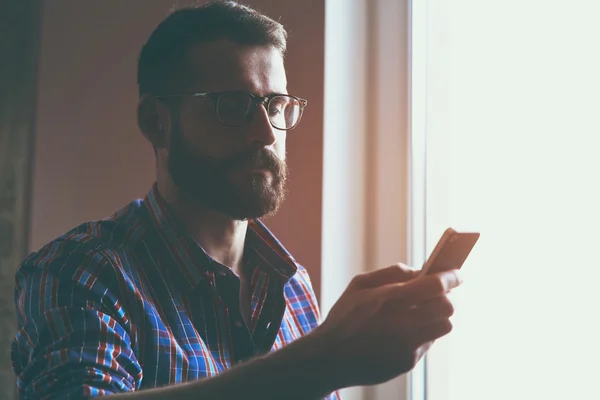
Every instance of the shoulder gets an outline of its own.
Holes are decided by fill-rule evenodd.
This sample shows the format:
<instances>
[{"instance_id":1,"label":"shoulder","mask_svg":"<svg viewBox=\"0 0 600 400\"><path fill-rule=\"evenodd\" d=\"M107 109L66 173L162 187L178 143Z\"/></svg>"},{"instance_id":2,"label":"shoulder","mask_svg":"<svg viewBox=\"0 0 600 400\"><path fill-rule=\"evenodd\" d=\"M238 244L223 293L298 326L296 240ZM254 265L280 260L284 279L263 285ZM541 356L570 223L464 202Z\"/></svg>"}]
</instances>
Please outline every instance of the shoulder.
<instances>
[{"instance_id":1,"label":"shoulder","mask_svg":"<svg viewBox=\"0 0 600 400\"><path fill-rule=\"evenodd\" d=\"M290 286L297 288L301 291L306 293L310 293L314 294L314 290L312 284L309 273L305 267L297 263L296 262L297 267L297 271L292 277L289 282Z\"/></svg>"},{"instance_id":2,"label":"shoulder","mask_svg":"<svg viewBox=\"0 0 600 400\"><path fill-rule=\"evenodd\" d=\"M45 301L61 303L66 298L76 296L77 291L98 299L105 298L109 291L122 280L123 264L120 255L130 247L135 246L143 235L143 230L136 212L136 206L134 201L108 218L84 223L51 241L25 258L15 275L15 297L21 301Z\"/></svg>"},{"instance_id":3,"label":"shoulder","mask_svg":"<svg viewBox=\"0 0 600 400\"><path fill-rule=\"evenodd\" d=\"M310 327L309 331L320 323L320 315L318 301L312 285L308 271L301 265L297 263L297 271L285 286L284 291L288 308L294 313L296 317L301 323L301 325Z\"/></svg>"},{"instance_id":4,"label":"shoulder","mask_svg":"<svg viewBox=\"0 0 600 400\"><path fill-rule=\"evenodd\" d=\"M59 261L72 260L78 257L94 255L102 255L109 257L111 252L117 251L124 247L133 246L144 235L143 226L138 215L139 201L135 201L122 208L109 217L102 219L85 222L52 240L37 250L28 255L23 262L23 266L30 265L36 265L42 267ZM94 262L89 259L85 262Z\"/></svg>"}]
</instances>

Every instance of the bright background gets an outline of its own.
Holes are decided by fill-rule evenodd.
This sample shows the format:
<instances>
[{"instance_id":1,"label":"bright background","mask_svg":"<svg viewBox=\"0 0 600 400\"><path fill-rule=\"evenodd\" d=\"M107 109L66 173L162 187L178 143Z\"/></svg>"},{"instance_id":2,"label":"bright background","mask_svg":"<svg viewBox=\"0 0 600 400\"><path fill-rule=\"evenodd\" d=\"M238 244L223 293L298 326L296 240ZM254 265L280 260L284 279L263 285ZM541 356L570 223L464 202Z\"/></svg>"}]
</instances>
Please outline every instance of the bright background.
<instances>
[{"instance_id":1,"label":"bright background","mask_svg":"<svg viewBox=\"0 0 600 400\"><path fill-rule=\"evenodd\" d=\"M600 23L600 4L596 1L534 1L428 0L425 11L427 40L419 43L427 48L427 57L419 67L427 70L425 129L412 134L427 136L427 190L426 223L428 249L432 249L445 227L480 231L482 236L464 269L465 285L454 294L458 305L454 332L434 346L427 359L427 400L516 399L600 399L597 376L600 353L600 158Z\"/></svg>"}]
</instances>

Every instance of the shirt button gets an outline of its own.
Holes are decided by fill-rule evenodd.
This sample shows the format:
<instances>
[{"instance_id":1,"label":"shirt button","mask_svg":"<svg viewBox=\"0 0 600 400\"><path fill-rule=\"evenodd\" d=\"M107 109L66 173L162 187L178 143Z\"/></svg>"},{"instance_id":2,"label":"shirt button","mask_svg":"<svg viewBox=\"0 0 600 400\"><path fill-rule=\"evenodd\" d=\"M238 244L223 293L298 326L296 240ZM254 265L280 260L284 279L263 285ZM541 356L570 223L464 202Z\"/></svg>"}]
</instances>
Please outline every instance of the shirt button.
<instances>
[{"instance_id":1,"label":"shirt button","mask_svg":"<svg viewBox=\"0 0 600 400\"><path fill-rule=\"evenodd\" d=\"M237 321L236 320L235 325L237 328L242 328L243 325L241 321Z\"/></svg>"}]
</instances>

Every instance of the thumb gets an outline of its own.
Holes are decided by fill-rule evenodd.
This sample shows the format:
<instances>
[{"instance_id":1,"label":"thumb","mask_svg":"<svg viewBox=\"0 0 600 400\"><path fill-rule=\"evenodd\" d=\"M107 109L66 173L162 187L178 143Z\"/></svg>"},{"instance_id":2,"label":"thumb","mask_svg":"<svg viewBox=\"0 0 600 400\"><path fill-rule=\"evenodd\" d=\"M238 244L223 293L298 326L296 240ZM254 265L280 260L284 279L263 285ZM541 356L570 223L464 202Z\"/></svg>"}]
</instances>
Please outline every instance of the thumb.
<instances>
[{"instance_id":1,"label":"thumb","mask_svg":"<svg viewBox=\"0 0 600 400\"><path fill-rule=\"evenodd\" d=\"M378 287L383 285L406 282L418 276L419 271L401 263L393 265L370 272L358 275L354 279L352 283L355 288L360 289L366 289Z\"/></svg>"}]
</instances>

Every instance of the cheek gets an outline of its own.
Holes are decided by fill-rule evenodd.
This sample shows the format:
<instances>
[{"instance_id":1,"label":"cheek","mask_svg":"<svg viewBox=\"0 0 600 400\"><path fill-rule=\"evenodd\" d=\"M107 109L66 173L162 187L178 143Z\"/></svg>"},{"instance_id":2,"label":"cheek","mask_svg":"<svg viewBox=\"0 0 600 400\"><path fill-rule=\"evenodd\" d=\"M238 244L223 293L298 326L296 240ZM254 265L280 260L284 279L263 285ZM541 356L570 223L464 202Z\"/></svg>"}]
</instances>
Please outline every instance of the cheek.
<instances>
[{"instance_id":1,"label":"cheek","mask_svg":"<svg viewBox=\"0 0 600 400\"><path fill-rule=\"evenodd\" d=\"M236 144L233 135L225 130L228 129L217 121L209 118L209 116L198 113L181 113L180 127L187 143L192 146L194 151L201 156L206 156L218 158L229 155Z\"/></svg>"}]
</instances>

